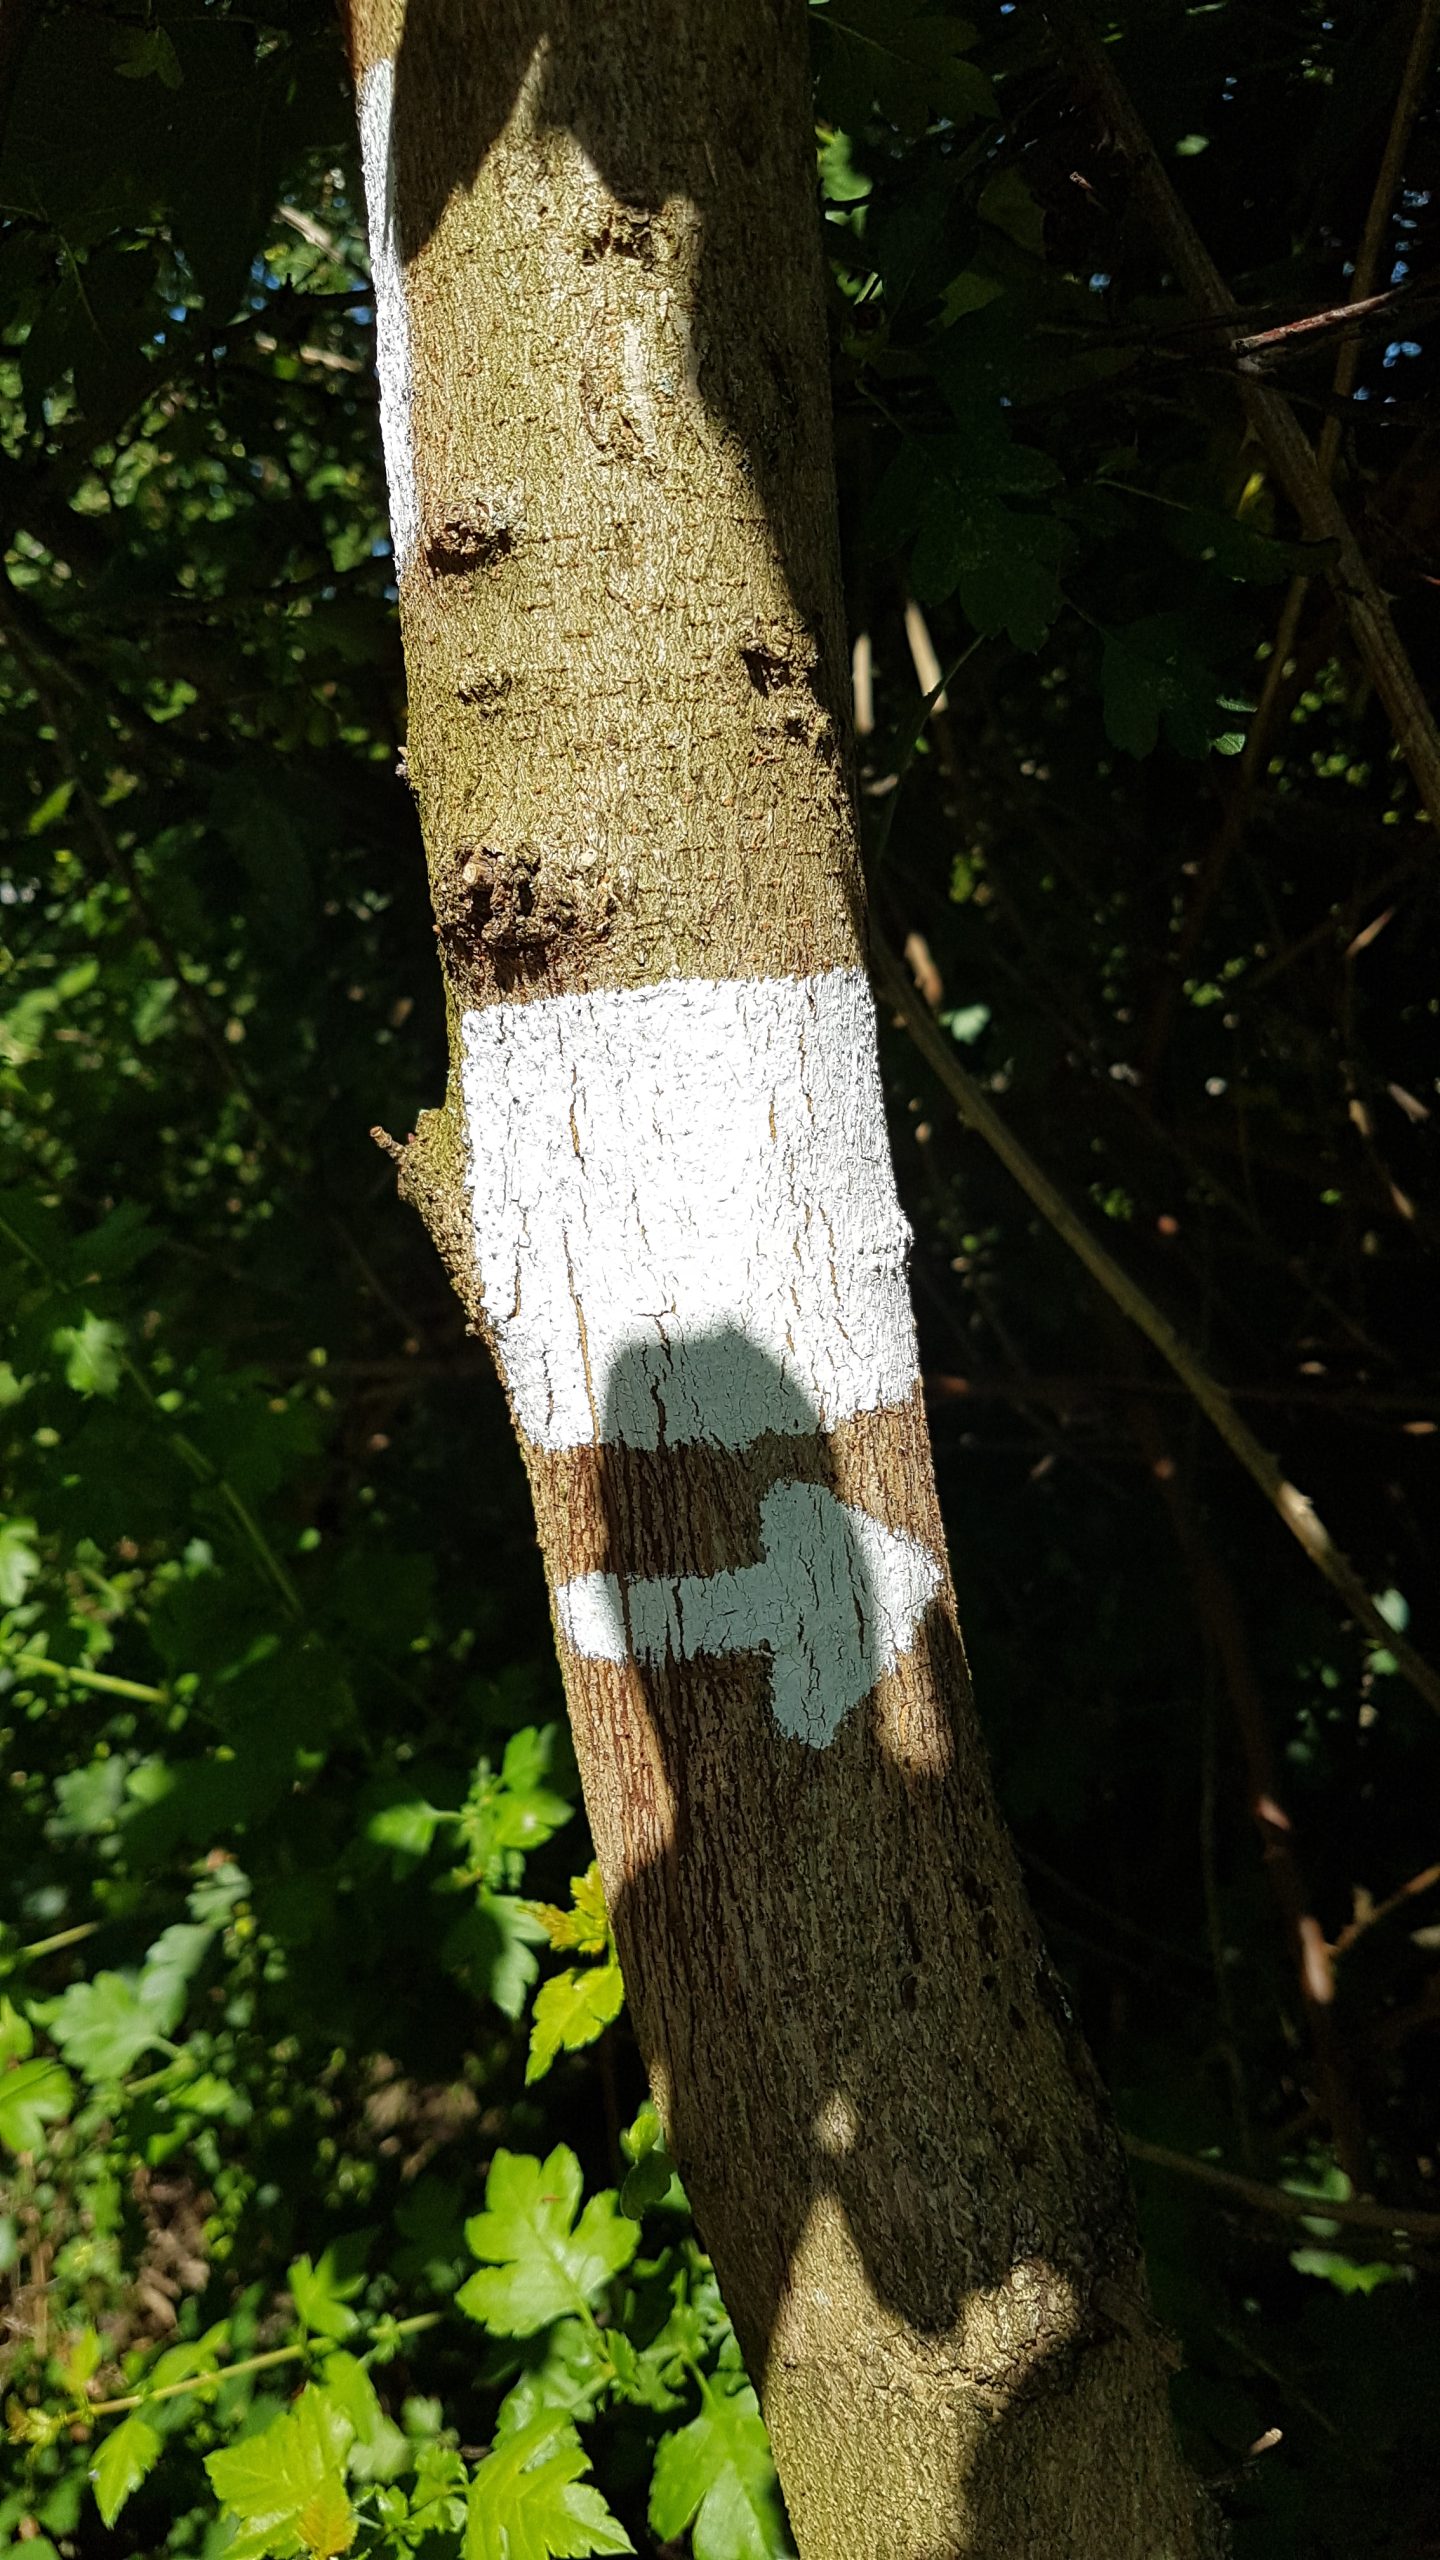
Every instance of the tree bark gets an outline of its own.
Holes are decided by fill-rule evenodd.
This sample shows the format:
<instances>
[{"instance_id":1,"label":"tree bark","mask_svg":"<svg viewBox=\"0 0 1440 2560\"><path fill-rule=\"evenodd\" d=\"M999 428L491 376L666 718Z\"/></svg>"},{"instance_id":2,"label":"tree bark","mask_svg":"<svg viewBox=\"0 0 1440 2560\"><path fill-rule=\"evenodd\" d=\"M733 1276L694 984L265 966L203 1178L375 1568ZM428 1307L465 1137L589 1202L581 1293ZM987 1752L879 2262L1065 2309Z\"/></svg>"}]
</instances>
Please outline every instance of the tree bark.
<instances>
[{"instance_id":1,"label":"tree bark","mask_svg":"<svg viewBox=\"0 0 1440 2560\"><path fill-rule=\"evenodd\" d=\"M452 1028L450 1092L406 1147L401 1171L505 1380L531 1481L588 1809L652 2088L764 2406L803 2560L1190 2560L1211 2532L1169 2430L1166 2347L1148 2313L1122 2162L1096 2081L1026 1907L978 1745L935 1496L863 961L803 0L409 0L354 0L352 32L374 250L382 412L411 703L408 765L421 810Z\"/></svg>"}]
</instances>

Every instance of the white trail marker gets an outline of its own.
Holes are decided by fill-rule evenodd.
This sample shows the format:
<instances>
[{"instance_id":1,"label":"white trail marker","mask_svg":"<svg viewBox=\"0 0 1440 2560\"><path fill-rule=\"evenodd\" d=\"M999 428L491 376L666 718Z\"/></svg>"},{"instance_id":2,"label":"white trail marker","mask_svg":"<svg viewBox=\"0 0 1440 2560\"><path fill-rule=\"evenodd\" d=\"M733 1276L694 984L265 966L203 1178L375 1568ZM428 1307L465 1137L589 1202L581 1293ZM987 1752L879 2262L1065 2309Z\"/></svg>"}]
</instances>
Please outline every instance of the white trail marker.
<instances>
[{"instance_id":1,"label":"white trail marker","mask_svg":"<svg viewBox=\"0 0 1440 2560\"><path fill-rule=\"evenodd\" d=\"M582 1656L619 1663L633 1655L642 1662L761 1651L772 1659L772 1711L782 1732L817 1749L830 1744L848 1714L912 1647L923 1613L941 1585L938 1561L921 1543L842 1503L822 1485L791 1481L773 1485L761 1506L761 1562L711 1575L621 1582L614 1574L594 1572L563 1583L556 1596L559 1621L570 1647Z\"/></svg>"},{"instance_id":2,"label":"white trail marker","mask_svg":"<svg viewBox=\"0 0 1440 2560\"><path fill-rule=\"evenodd\" d=\"M411 343L395 192L393 129L395 63L388 59L375 62L363 77L359 99L362 164L367 210L376 321L376 351L381 429L388 488L395 573L402 574L415 550L419 532L419 506L414 455Z\"/></svg>"},{"instance_id":3,"label":"white trail marker","mask_svg":"<svg viewBox=\"0 0 1440 2560\"><path fill-rule=\"evenodd\" d=\"M464 1014L462 1068L477 1269L517 1417L529 1440L547 1450L611 1443L649 1449L691 1442L740 1449L762 1434L830 1431L851 1415L903 1402L918 1382L918 1360L905 1271L910 1234L896 1197L877 1060L873 1004L863 973L839 969L802 979L664 980L633 989L508 1002Z\"/></svg>"}]
</instances>

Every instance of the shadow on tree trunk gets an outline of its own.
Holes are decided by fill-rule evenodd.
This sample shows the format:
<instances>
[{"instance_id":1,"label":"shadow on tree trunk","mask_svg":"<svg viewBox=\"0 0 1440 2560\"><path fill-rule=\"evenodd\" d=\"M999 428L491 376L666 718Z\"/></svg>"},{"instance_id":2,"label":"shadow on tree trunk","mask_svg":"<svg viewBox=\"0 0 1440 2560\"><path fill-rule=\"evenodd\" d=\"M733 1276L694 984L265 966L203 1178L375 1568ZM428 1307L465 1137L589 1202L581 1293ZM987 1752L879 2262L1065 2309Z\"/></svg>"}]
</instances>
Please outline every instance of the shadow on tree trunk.
<instances>
[{"instance_id":1,"label":"shadow on tree trunk","mask_svg":"<svg viewBox=\"0 0 1440 2560\"><path fill-rule=\"evenodd\" d=\"M616 1856L630 1876L613 1914L639 2039L668 2120L671 2144L774 2431L800 2535L823 2444L827 2504L841 2492L855 2518L854 2550L928 2560L947 2554L1138 2552L1149 2500L1164 2549L1163 2489L1142 2475L1158 2368L1121 2156L1093 2069L1029 1914L992 1804L948 1592L927 1608L908 1659L887 1671L880 1639L888 1608L861 1537L845 1533L843 1571L869 1684L822 1748L778 1729L776 1658L761 1648L685 1659L686 1578L729 1577L759 1564L778 1486L821 1487L837 1507L883 1496L849 1427L795 1429L796 1384L737 1330L668 1348L658 1336L621 1354L606 1384L599 1497L632 1660L586 1666L585 1712L610 1720L609 1747L631 1779ZM869 2538L885 2464L918 2435L931 2488L913 2529L894 2513L890 2541ZM832 1579L823 1560L792 1553L777 1580L824 1612ZM664 1406L693 1411L701 1385L716 1439L666 1444ZM1096 2433L1113 2438L1115 2461L1087 2542L1075 2501L1096 2496ZM727 1416L788 1421L732 1449ZM669 1584L671 1645L655 1654L656 1585ZM620 1445L644 1410L659 1414L653 1449ZM832 1631L820 1677L845 1685L844 1639Z\"/></svg>"}]
</instances>

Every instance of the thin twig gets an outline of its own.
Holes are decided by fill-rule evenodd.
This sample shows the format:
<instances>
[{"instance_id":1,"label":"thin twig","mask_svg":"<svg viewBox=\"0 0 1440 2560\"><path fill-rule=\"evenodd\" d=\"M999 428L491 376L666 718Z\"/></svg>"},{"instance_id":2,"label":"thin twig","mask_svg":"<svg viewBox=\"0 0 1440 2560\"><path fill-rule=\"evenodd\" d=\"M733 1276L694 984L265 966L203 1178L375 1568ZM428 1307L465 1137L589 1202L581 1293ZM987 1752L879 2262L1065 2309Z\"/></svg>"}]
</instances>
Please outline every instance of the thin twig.
<instances>
[{"instance_id":1,"label":"thin twig","mask_svg":"<svg viewBox=\"0 0 1440 2560\"><path fill-rule=\"evenodd\" d=\"M64 1950L97 1934L104 1924L99 1920L75 1924L68 1928L22 1946L14 1951L16 1959L23 1962L36 1961L50 1954Z\"/></svg>"},{"instance_id":2,"label":"thin twig","mask_svg":"<svg viewBox=\"0 0 1440 2560\"><path fill-rule=\"evenodd\" d=\"M1100 1901L1032 1849L1026 1848L1021 1852L1023 1864L1078 1907L1092 1913L1112 1929L1131 1938L1180 1965L1205 1973L1209 1971L1206 1959Z\"/></svg>"},{"instance_id":3,"label":"thin twig","mask_svg":"<svg viewBox=\"0 0 1440 2560\"><path fill-rule=\"evenodd\" d=\"M1432 1864L1411 1877L1385 1899L1362 1910L1330 1943L1329 1953L1332 1960L1346 1954L1358 1940L1376 1926L1440 1884L1440 1864Z\"/></svg>"},{"instance_id":4,"label":"thin twig","mask_svg":"<svg viewBox=\"0 0 1440 2560\"><path fill-rule=\"evenodd\" d=\"M141 2390L77 2408L74 2415L85 2422L154 2405L181 2396L213 2392L237 2378L307 2358L313 2353L331 2351L333 2340L316 2337L266 2352L150 2390ZM445 2314L439 2312L415 2315L395 2324L394 2335L415 2335L439 2325Z\"/></svg>"},{"instance_id":5,"label":"thin twig","mask_svg":"<svg viewBox=\"0 0 1440 2560\"><path fill-rule=\"evenodd\" d=\"M1122 1313L1143 1333L1179 1378L1292 1535L1377 1644L1384 1647L1407 1682L1440 1715L1440 1675L1407 1639L1390 1626L1352 1565L1336 1545L1308 1497L1293 1484L1239 1415L1232 1398L1157 1306L1089 1230L1054 1183L1016 1137L976 1079L960 1066L943 1031L936 1026L900 963L878 932L871 932L877 982L969 1127L986 1142L1036 1207Z\"/></svg>"},{"instance_id":6,"label":"thin twig","mask_svg":"<svg viewBox=\"0 0 1440 2560\"><path fill-rule=\"evenodd\" d=\"M993 1400L1018 1403L1040 1402L1066 1409L1097 1399L1160 1398L1188 1395L1180 1382L1105 1374L1055 1376L1024 1373L1012 1379L926 1371L924 1382L927 1397L938 1403ZM1332 1421L1350 1415L1440 1415L1440 1400L1433 1395L1365 1388L1247 1385L1228 1388L1232 1401L1285 1408L1317 1407ZM326 1375L405 1375L407 1363L343 1363L327 1363ZM314 1375L308 1363L295 1362L276 1369L276 1375ZM432 1364L437 1374L459 1373L459 1364ZM428 1364L411 1363L410 1371Z\"/></svg>"},{"instance_id":7,"label":"thin twig","mask_svg":"<svg viewBox=\"0 0 1440 2560\"><path fill-rule=\"evenodd\" d=\"M1392 2207L1366 2199L1319 2197L1269 2185L1220 2168L1210 2163L1127 2134L1122 2137L1127 2154L1143 2163L1182 2176L1268 2214L1294 2220L1324 2220L1346 2227L1440 2241L1440 2212Z\"/></svg>"},{"instance_id":8,"label":"thin twig","mask_svg":"<svg viewBox=\"0 0 1440 2560\"><path fill-rule=\"evenodd\" d=\"M1399 747L1432 820L1440 825L1440 731L1394 623L1388 604L1290 402L1260 379L1242 372L1237 381L1253 433L1295 508L1307 538L1334 546L1328 574L1359 654L1387 712ZM1046 0L1047 14L1107 133L1128 162L1136 199L1142 205L1176 275L1197 308L1219 322L1235 316L1234 299L1184 207L1126 90L1078 0Z\"/></svg>"},{"instance_id":9,"label":"thin twig","mask_svg":"<svg viewBox=\"0 0 1440 2560\"><path fill-rule=\"evenodd\" d=\"M1287 666L1294 653L1311 581L1304 571L1292 579L1285 596L1256 711L1247 736L1236 781L1216 837L1204 861L1162 996L1145 1042L1145 1075L1149 1082L1166 1041L1181 984L1232 857L1245 835L1254 793L1269 757L1271 736L1286 692ZM1420 0L1414 33L1354 265L1346 308L1352 315L1391 303L1393 295L1374 293L1394 201L1440 25L1440 0ZM1352 330L1342 338L1333 377L1334 406L1323 421L1314 457L1317 473L1327 489L1334 479L1345 410L1354 388L1362 341L1362 333ZM1313 316L1257 337L1234 341L1234 353L1250 352L1344 317L1344 312Z\"/></svg>"},{"instance_id":10,"label":"thin twig","mask_svg":"<svg viewBox=\"0 0 1440 2560\"><path fill-rule=\"evenodd\" d=\"M1344 303L1230 340L1231 353L1241 360L1305 355L1317 340L1339 339L1349 362L1349 380L1337 380L1332 397L1339 403L1348 397L1362 342L1370 335L1386 335L1394 325L1398 307L1414 318L1436 293L1436 278L1429 276L1377 294L1364 290L1363 278L1374 274L1373 264L1362 269L1357 262L1350 293ZM1334 426L1338 438L1344 412L1340 407L1332 409L1326 423ZM1403 150L1419 91L1410 100L1410 114L1400 143ZM1391 139L1407 97L1403 88ZM1388 149L1382 169L1391 161ZM1389 194L1383 211L1388 214ZM1429 35L1433 42L1433 17Z\"/></svg>"},{"instance_id":11,"label":"thin twig","mask_svg":"<svg viewBox=\"0 0 1440 2560\"><path fill-rule=\"evenodd\" d=\"M1440 0L1419 0L1412 38L1353 269L1348 299L1352 312L1373 299L1386 244L1394 202L1401 183L1405 155L1423 97L1440 26ZM1348 334L1342 341L1333 378L1333 391L1337 403L1348 401L1359 366L1360 337ZM1317 467L1327 483L1332 476L1342 430L1342 414L1338 408L1324 422L1316 451Z\"/></svg>"},{"instance_id":12,"label":"thin twig","mask_svg":"<svg viewBox=\"0 0 1440 2560\"><path fill-rule=\"evenodd\" d=\"M9 1667L19 1676L42 1675L96 1691L146 1703L164 1705L170 1703L170 1693L165 1689L92 1670L82 1665L66 1664L27 1650L16 1657Z\"/></svg>"},{"instance_id":13,"label":"thin twig","mask_svg":"<svg viewBox=\"0 0 1440 2560\"><path fill-rule=\"evenodd\" d=\"M1352 2083L1335 2012L1333 1968L1299 1856L1291 1824L1281 1805L1282 1782L1241 1604L1230 1575L1208 1541L1168 1449L1154 1407L1143 1401L1134 1410L1131 1429L1151 1479L1165 1506L1188 1573L1199 1629L1222 1672L1244 1764L1249 1811L1259 1837L1263 1863L1289 1949L1314 2061L1318 2097L1334 2141L1337 2157L1351 2184L1362 2191L1369 2186L1367 2135Z\"/></svg>"}]
</instances>

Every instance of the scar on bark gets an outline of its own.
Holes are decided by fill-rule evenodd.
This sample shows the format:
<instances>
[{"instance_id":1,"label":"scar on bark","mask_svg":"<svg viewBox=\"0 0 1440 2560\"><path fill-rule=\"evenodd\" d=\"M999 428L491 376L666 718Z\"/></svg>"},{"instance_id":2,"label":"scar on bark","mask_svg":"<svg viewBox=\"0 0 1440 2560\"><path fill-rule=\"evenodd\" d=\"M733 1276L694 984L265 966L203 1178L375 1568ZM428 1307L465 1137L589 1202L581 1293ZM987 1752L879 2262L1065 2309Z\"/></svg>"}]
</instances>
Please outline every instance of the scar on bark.
<instances>
[{"instance_id":1,"label":"scar on bark","mask_svg":"<svg viewBox=\"0 0 1440 2560\"><path fill-rule=\"evenodd\" d=\"M776 619L750 622L740 633L738 651L752 689L772 708L757 716L756 732L762 754L769 757L793 745L806 745L821 758L838 759L842 740L818 687L819 649L813 636L803 623Z\"/></svg>"},{"instance_id":2,"label":"scar on bark","mask_svg":"<svg viewBox=\"0 0 1440 2560\"><path fill-rule=\"evenodd\" d=\"M461 667L456 684L456 697L462 704L486 714L497 713L512 691L516 679L509 670L486 666L468 659Z\"/></svg>"},{"instance_id":3,"label":"scar on bark","mask_svg":"<svg viewBox=\"0 0 1440 2560\"><path fill-rule=\"evenodd\" d=\"M548 960L557 945L597 944L608 934L616 906L616 888L590 848L561 852L527 843L509 848L462 842L435 878L436 931L452 978L461 988L470 970L480 964Z\"/></svg>"},{"instance_id":4,"label":"scar on bark","mask_svg":"<svg viewBox=\"0 0 1440 2560\"><path fill-rule=\"evenodd\" d=\"M793 685L808 685L819 659L814 639L801 623L777 619L752 621L741 631L738 642L739 653L753 688L764 698Z\"/></svg>"},{"instance_id":5,"label":"scar on bark","mask_svg":"<svg viewBox=\"0 0 1440 2560\"><path fill-rule=\"evenodd\" d=\"M656 249L651 215L617 200L608 210L605 219L585 236L582 247L582 262L589 264L607 256L628 258L648 268L656 264Z\"/></svg>"},{"instance_id":6,"label":"scar on bark","mask_svg":"<svg viewBox=\"0 0 1440 2560\"><path fill-rule=\"evenodd\" d=\"M517 488L490 488L468 487L453 494L426 528L425 547L428 564L437 574L452 575L496 566L512 553L525 529L524 494Z\"/></svg>"}]
</instances>

